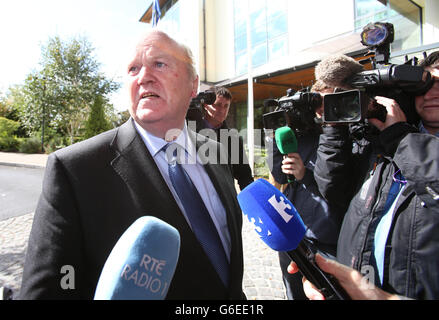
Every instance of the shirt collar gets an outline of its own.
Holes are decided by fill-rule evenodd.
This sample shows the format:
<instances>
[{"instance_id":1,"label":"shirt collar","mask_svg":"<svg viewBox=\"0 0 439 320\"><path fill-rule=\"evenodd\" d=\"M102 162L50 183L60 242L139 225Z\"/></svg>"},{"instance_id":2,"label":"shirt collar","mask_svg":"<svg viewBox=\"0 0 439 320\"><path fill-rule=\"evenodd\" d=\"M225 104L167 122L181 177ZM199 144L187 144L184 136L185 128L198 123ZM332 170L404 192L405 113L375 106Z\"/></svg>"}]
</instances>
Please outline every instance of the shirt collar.
<instances>
[{"instance_id":1,"label":"shirt collar","mask_svg":"<svg viewBox=\"0 0 439 320\"><path fill-rule=\"evenodd\" d=\"M418 128L420 132L421 133L425 133L430 134L425 128L422 121L420 121L419 124ZM433 134L437 137L439 137L439 132L435 133L437 134Z\"/></svg>"},{"instance_id":2,"label":"shirt collar","mask_svg":"<svg viewBox=\"0 0 439 320\"><path fill-rule=\"evenodd\" d=\"M155 136L147 131L142 127L134 120L135 127L141 136L143 141L153 157L154 157L162 150L165 145L170 143L164 139ZM189 159L193 160L196 155L196 150L193 141L188 136L188 131L186 122L185 120L184 126L181 132L176 139L171 143L176 143L185 149L188 155Z\"/></svg>"}]
</instances>

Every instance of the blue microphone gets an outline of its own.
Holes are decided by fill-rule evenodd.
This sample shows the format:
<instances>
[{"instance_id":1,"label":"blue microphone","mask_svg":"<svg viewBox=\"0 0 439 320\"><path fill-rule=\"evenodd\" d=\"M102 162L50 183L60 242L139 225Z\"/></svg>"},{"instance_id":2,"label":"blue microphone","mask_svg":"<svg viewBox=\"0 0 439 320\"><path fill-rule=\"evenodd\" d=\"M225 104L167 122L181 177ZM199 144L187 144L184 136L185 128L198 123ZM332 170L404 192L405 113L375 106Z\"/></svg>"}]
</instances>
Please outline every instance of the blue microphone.
<instances>
[{"instance_id":1,"label":"blue microphone","mask_svg":"<svg viewBox=\"0 0 439 320\"><path fill-rule=\"evenodd\" d=\"M180 251L180 234L174 227L159 219L151 216L145 216L136 220L123 234L114 247L105 263L98 282L94 298L96 300L161 300L165 298L175 271Z\"/></svg>"},{"instance_id":2,"label":"blue microphone","mask_svg":"<svg viewBox=\"0 0 439 320\"><path fill-rule=\"evenodd\" d=\"M315 255L313 251L306 241L302 241L305 235L306 228L299 214L292 203L277 189L267 181L263 179L258 179L242 190L238 195L238 201L243 212L254 226L255 231L259 234L260 238L271 248L277 251L285 251L297 265L301 273L320 290L327 300L351 300L349 296L334 277L322 271L315 262Z\"/></svg>"}]
</instances>

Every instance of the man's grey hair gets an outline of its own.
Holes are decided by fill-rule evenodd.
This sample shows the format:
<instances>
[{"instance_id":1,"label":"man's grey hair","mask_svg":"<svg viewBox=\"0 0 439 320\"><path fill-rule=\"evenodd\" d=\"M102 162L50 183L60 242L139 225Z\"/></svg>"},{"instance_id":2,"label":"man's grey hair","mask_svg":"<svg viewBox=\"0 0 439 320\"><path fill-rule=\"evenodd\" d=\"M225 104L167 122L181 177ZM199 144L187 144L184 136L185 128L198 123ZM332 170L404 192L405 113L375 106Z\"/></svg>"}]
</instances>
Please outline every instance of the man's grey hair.
<instances>
[{"instance_id":1,"label":"man's grey hair","mask_svg":"<svg viewBox=\"0 0 439 320\"><path fill-rule=\"evenodd\" d=\"M190 75L194 80L198 75L196 68L194 57L192 51L187 45L180 43L179 44L180 46L187 56L188 61L187 62L188 66L188 70Z\"/></svg>"},{"instance_id":2,"label":"man's grey hair","mask_svg":"<svg viewBox=\"0 0 439 320\"><path fill-rule=\"evenodd\" d=\"M166 37L170 40L174 42L178 47L180 47L184 56L181 60L188 65L188 70L189 74L194 80L198 75L194 58L192 51L189 46L179 41L172 37L165 31L155 28L157 29L152 29L147 31L146 34L143 35L142 39L144 39L148 34L153 33L158 33Z\"/></svg>"}]
</instances>

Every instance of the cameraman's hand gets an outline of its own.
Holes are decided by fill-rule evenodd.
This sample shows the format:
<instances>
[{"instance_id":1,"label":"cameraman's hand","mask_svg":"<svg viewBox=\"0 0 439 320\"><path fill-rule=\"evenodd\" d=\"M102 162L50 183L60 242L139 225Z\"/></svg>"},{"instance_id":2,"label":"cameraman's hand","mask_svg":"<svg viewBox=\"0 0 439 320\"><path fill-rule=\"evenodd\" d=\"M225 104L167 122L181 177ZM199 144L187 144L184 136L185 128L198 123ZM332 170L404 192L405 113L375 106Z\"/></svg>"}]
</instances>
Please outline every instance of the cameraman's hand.
<instances>
[{"instance_id":1,"label":"cameraman's hand","mask_svg":"<svg viewBox=\"0 0 439 320\"><path fill-rule=\"evenodd\" d=\"M404 113L401 109L398 103L393 99L388 98L380 96L376 96L375 99L378 103L386 108L387 112L385 123L379 120L374 118L369 119L369 122L376 127L381 131L394 124L400 122L405 122L407 121L406 117Z\"/></svg>"},{"instance_id":2,"label":"cameraman's hand","mask_svg":"<svg viewBox=\"0 0 439 320\"><path fill-rule=\"evenodd\" d=\"M204 104L203 107L205 111L205 118L210 124L213 128L216 128L222 125L223 120L224 122L223 116L224 115L220 114L220 110L213 105L210 105Z\"/></svg>"},{"instance_id":3,"label":"cameraman's hand","mask_svg":"<svg viewBox=\"0 0 439 320\"><path fill-rule=\"evenodd\" d=\"M302 180L305 175L306 169L302 160L299 154L297 153L291 153L289 154L284 156L284 158L282 162L282 167L281 165L282 172L288 175L294 175L294 177L298 180Z\"/></svg>"},{"instance_id":4,"label":"cameraman's hand","mask_svg":"<svg viewBox=\"0 0 439 320\"><path fill-rule=\"evenodd\" d=\"M353 300L400 300L397 295L390 294L382 290L371 283L356 270L341 264L333 260L326 259L319 254L316 254L315 259L317 264L323 271L332 275L338 280L340 284L346 291ZM307 297L312 300L324 300L325 298L317 288L310 282L303 277L303 288ZM288 267L288 273L295 273L299 271L297 266L293 261Z\"/></svg>"},{"instance_id":5,"label":"cameraman's hand","mask_svg":"<svg viewBox=\"0 0 439 320\"><path fill-rule=\"evenodd\" d=\"M227 98L220 95L216 97L215 102L211 105L206 104L203 106L206 112L205 119L215 128L220 127L227 117L229 110L231 101Z\"/></svg>"}]
</instances>

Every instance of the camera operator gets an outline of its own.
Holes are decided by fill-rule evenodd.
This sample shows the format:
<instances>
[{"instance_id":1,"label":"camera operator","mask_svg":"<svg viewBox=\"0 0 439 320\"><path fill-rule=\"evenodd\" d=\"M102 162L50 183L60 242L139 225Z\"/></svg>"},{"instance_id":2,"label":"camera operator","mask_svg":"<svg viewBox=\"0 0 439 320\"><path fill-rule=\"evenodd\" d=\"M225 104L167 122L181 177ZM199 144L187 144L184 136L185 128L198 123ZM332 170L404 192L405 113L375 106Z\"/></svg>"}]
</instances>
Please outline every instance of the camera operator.
<instances>
[{"instance_id":1,"label":"camera operator","mask_svg":"<svg viewBox=\"0 0 439 320\"><path fill-rule=\"evenodd\" d=\"M420 130L407 123L407 117L395 100L385 97L375 97L376 101L386 108L387 114L384 122L377 119L369 119L370 123L380 130L376 140L365 146L361 152L353 153L353 140L346 125L338 124L325 127L320 139L316 164L314 174L320 190L329 202L345 205L347 209L340 232L337 249L337 261L362 273L374 285L371 291L381 293L385 292L415 299L439 299L439 243L439 139L437 135L439 131L439 52L435 52L420 63L435 79L434 85L424 95L415 97L414 107L421 119L419 126ZM360 287L357 275L351 277L353 270L333 263L326 271L335 274L344 287L356 290L349 290L352 298L367 299L389 298L384 295L361 295L367 290ZM325 65L323 60L320 66Z\"/></svg>"},{"instance_id":2,"label":"camera operator","mask_svg":"<svg viewBox=\"0 0 439 320\"><path fill-rule=\"evenodd\" d=\"M214 135L208 137L211 138L216 137L217 141L221 143L221 134L226 132L228 137L227 144L228 156L233 177L236 179L241 190L254 181L247 156L245 152L242 138L234 130L230 130L226 122L232 99L232 93L226 88L220 87L210 89L215 91L216 99L212 105L208 104L202 104L203 112L201 112L197 109L190 109L186 118L190 121L195 121L196 126L195 131L200 134L211 133L203 129L210 129L214 131ZM238 152L238 161L232 161L236 155L234 152ZM231 148L236 145L237 141L237 150Z\"/></svg>"},{"instance_id":3,"label":"camera operator","mask_svg":"<svg viewBox=\"0 0 439 320\"><path fill-rule=\"evenodd\" d=\"M296 153L282 155L277 146L274 142L272 150L268 147L268 157L273 159L273 164L271 172L274 179L281 184L288 184L283 193L294 205L300 214L307 228L306 237L321 254L335 259L338 234L344 212L333 207L329 207L319 192L313 175L314 165L316 160L319 137L321 130L321 125L316 123L310 118L311 122L303 125L307 129L297 134L298 147ZM288 299L293 300L306 300L302 285L302 278L300 274L290 274L286 270L292 259L284 252L279 252L279 260ZM333 88L327 86L321 81L314 84L311 91L320 93L322 95L333 92ZM323 111L323 105L314 110L316 117L320 118ZM295 180L289 184L287 180L287 175L293 175Z\"/></svg>"}]
</instances>

